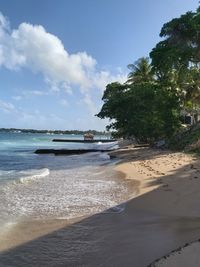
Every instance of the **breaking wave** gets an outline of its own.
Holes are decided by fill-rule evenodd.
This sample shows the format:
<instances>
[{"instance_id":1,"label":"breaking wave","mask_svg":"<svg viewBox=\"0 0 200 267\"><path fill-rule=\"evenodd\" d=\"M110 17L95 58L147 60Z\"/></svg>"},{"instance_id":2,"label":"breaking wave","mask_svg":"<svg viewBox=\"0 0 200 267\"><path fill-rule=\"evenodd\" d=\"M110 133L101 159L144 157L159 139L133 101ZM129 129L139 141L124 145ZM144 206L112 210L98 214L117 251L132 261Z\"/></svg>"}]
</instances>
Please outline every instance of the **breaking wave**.
<instances>
[{"instance_id":1,"label":"breaking wave","mask_svg":"<svg viewBox=\"0 0 200 267\"><path fill-rule=\"evenodd\" d=\"M25 183L48 176L50 173L50 172L48 168L45 168L41 169L32 169L20 171L12 170L7 171L1 170L0 171L0 180L3 181L11 182L16 183Z\"/></svg>"}]
</instances>

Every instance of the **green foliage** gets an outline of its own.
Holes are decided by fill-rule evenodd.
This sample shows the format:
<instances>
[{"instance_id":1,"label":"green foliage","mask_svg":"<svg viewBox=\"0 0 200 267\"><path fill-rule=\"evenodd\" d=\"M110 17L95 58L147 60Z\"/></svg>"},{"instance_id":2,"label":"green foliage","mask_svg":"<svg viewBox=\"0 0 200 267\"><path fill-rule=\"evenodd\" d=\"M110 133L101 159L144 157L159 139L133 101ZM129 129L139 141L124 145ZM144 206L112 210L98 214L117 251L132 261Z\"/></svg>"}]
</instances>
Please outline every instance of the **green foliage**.
<instances>
[{"instance_id":1,"label":"green foliage","mask_svg":"<svg viewBox=\"0 0 200 267\"><path fill-rule=\"evenodd\" d=\"M103 98L104 103L101 110L97 116L101 118L109 118L111 122L107 129L115 129L115 135L127 137L136 137L139 141L148 142L152 142L161 138L171 138L180 128L180 111L183 110L189 112L195 116L200 108L200 8L195 12L188 12L179 18L176 18L163 25L159 36L163 38L153 49L150 54L151 64L148 58L141 58L133 64L128 65L130 72L127 80L125 84L115 83L108 84L104 93Z\"/></svg>"},{"instance_id":2,"label":"green foliage","mask_svg":"<svg viewBox=\"0 0 200 267\"><path fill-rule=\"evenodd\" d=\"M200 142L199 144L200 138L200 127L199 122L198 124L194 126L191 128L186 129L182 129L179 133L172 137L169 141L169 146L171 149L178 150L185 150L189 152L199 152L200 150Z\"/></svg>"},{"instance_id":3,"label":"green foliage","mask_svg":"<svg viewBox=\"0 0 200 267\"><path fill-rule=\"evenodd\" d=\"M177 70L181 70L190 66L190 63L195 63L199 62L200 58L200 38L199 34L200 26L200 12L195 13L189 12L178 18L174 19L167 23L163 25L160 35L161 37L165 37L163 41L159 42L150 54L152 60L152 64L154 69L162 74L168 72L171 68L175 68Z\"/></svg>"},{"instance_id":4,"label":"green foliage","mask_svg":"<svg viewBox=\"0 0 200 267\"><path fill-rule=\"evenodd\" d=\"M118 83L108 84L103 97L104 104L100 112L97 116L101 118L109 118L115 120L109 126L109 128L117 130L119 135L126 137L135 137L138 141L147 142L152 142L162 137L163 138L171 136L179 125L178 100L176 96L167 90L159 87L161 86L151 83L144 83L128 85L122 85Z\"/></svg>"},{"instance_id":5,"label":"green foliage","mask_svg":"<svg viewBox=\"0 0 200 267\"><path fill-rule=\"evenodd\" d=\"M199 105L200 97L200 71L198 68L194 67L189 69L188 70L185 77L186 81L186 83L182 85L185 90L185 94L186 106L188 102L192 103L194 105Z\"/></svg>"},{"instance_id":6,"label":"green foliage","mask_svg":"<svg viewBox=\"0 0 200 267\"><path fill-rule=\"evenodd\" d=\"M182 102L182 108L191 111L195 113L200 104L200 33L200 8L195 12L188 12L178 18L173 19L169 22L163 25L160 36L165 38L154 47L150 54L152 61L152 68L155 72L160 82L172 90L177 92Z\"/></svg>"}]
</instances>

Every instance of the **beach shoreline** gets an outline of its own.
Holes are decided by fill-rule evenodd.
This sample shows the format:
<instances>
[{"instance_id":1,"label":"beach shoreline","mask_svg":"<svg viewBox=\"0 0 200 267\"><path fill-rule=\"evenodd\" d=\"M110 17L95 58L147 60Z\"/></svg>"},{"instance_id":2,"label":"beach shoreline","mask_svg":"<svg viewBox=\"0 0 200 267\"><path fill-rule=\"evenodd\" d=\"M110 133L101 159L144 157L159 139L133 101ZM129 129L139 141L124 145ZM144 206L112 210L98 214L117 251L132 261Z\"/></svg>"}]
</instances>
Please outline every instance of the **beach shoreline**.
<instances>
[{"instance_id":1,"label":"beach shoreline","mask_svg":"<svg viewBox=\"0 0 200 267\"><path fill-rule=\"evenodd\" d=\"M195 205L199 199L198 190L195 190L200 178L200 160L193 154L188 154L181 152L173 152L169 150L164 150L154 149L147 147L136 148L132 146L128 146L127 148L123 148L116 151L111 152L110 156L120 159L120 162L116 165L115 169L120 172L124 173L125 179L134 180L137 185L137 196L134 198L137 199L137 204L143 205L145 209L152 210L164 214L186 216L198 216L199 214L198 206ZM165 202L166 198L164 196L163 191L171 195L168 203ZM171 204L176 201L176 208ZM187 204L193 208L188 210ZM146 203L147 195L150 202ZM153 194L147 194L151 192ZM188 197L192 197L189 200ZM156 200L160 199L160 201Z\"/></svg>"},{"instance_id":2,"label":"beach shoreline","mask_svg":"<svg viewBox=\"0 0 200 267\"><path fill-rule=\"evenodd\" d=\"M59 217L60 216L52 216L41 218L36 214L33 216L25 216L9 222L4 224L1 228L0 235L0 253L7 250L14 248L36 239L63 228L65 228L84 220L93 215L94 215L94 211L93 213L83 215L79 214L72 218L68 215ZM124 182L125 178L125 174L122 172L114 170L116 160L108 162L108 160L100 166L103 176L101 179L102 183L107 181L118 183L122 186L124 185L127 189L127 193L129 196L129 200L135 193L134 189L135 185L134 181L128 181ZM112 206L109 207L109 202L108 205L108 210L104 211L101 207L102 213L121 212L121 208L116 206L112 211ZM116 193L117 189L113 187L112 189L113 199L114 196L118 197ZM103 177L107 174L108 177Z\"/></svg>"},{"instance_id":3,"label":"beach shoreline","mask_svg":"<svg viewBox=\"0 0 200 267\"><path fill-rule=\"evenodd\" d=\"M122 148L117 151L111 152L109 156L121 159L120 165L116 166L116 170L124 173L126 179L135 180L138 186L138 191L135 203L129 207L132 209L138 209L152 212L170 218L182 219L189 222L195 228L199 228L200 226L199 222L200 214L198 205L200 197L198 190L200 175L200 162L198 157L193 154L188 154L181 152L175 152L164 150L160 150L149 148L139 148L140 152L143 150L145 153L138 153L138 148L134 148L134 146L128 146L124 149ZM192 240L189 238L187 242L174 250L172 250L167 254L163 255L160 260L156 259L148 266L172 266L181 267L190 265L195 267L197 262L200 263L200 258L199 253L200 249L199 234ZM170 193L170 197L167 200L162 191ZM179 169L184 172L179 177L178 170Z\"/></svg>"},{"instance_id":4,"label":"beach shoreline","mask_svg":"<svg viewBox=\"0 0 200 267\"><path fill-rule=\"evenodd\" d=\"M70 223L65 220L50 222L37 221L37 225L32 224L33 234L35 228L35 237L30 240L25 240L14 247L2 250L0 254L0 266L7 266L4 264L16 256L22 257L21 266L31 267L35 256L37 258L38 266L58 266L62 264L66 266L130 266L143 267L147 266L159 258L182 246L200 238L200 214L198 205L200 198L198 191L200 184L199 159L195 156L179 152L175 152L153 149L147 147L143 148L135 148L132 146L129 146L110 153L111 158L115 157L120 160L114 167L118 173L124 173L120 177L134 183L136 196L123 203L125 208L122 212L101 213L86 217ZM21 224L17 230L18 234L25 229L25 224ZM31 226L30 222L27 222L27 230ZM58 258L52 258L52 253L56 254ZM39 235L36 230L40 227ZM42 249L39 252L38 247ZM59 258L59 262L55 259ZM11 264L8 266L15 266Z\"/></svg>"}]
</instances>

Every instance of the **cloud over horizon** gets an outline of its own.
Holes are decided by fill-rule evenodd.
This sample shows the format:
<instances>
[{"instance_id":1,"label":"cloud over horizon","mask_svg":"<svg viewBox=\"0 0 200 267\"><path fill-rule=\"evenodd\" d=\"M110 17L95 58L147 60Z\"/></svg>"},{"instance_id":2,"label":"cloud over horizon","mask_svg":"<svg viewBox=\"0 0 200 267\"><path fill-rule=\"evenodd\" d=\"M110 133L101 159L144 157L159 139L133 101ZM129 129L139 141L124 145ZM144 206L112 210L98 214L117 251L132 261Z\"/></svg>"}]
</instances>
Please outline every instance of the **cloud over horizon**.
<instances>
[{"instance_id":1,"label":"cloud over horizon","mask_svg":"<svg viewBox=\"0 0 200 267\"><path fill-rule=\"evenodd\" d=\"M54 110L55 116L49 116L32 112L21 104L24 101L45 96L53 97L56 95L60 99L58 103L63 107L69 108L69 100L73 98L74 103L70 107L76 109L84 110L84 115L81 114L79 119L69 127L75 128L80 126L82 128L89 127L90 125L99 129L105 126L105 122L101 121L93 115L100 109L101 103L101 95L107 84L113 81L125 82L126 78L126 74L116 69L116 74L111 73L109 70L103 69L99 66L97 60L85 51L81 51L76 53L69 53L60 39L55 35L49 32L41 25L34 25L23 21L19 26L14 29L11 28L9 19L0 12L0 66L14 72L26 70L32 71L33 75L38 73L42 75L46 90L34 88L31 90L22 88L17 91L13 91L13 95L10 95L10 100L6 101L0 100L0 110L5 114L9 114L12 121L11 125L16 125L16 123L22 127L23 124L31 127L46 125L51 125L50 120L57 128L60 122L61 127L65 120L56 115L57 110ZM78 95L77 100L74 95ZM22 105L23 109L18 107ZM81 116L85 116L83 120ZM67 97L63 98L64 94Z\"/></svg>"}]
</instances>

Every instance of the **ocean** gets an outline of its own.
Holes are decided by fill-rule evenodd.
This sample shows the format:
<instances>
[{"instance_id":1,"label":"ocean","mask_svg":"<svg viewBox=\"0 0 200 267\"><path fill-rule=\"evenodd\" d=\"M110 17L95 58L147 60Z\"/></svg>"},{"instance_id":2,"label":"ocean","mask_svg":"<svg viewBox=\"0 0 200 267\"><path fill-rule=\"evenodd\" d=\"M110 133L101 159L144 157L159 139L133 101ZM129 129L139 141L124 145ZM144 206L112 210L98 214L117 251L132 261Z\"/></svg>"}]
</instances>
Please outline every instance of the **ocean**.
<instances>
[{"instance_id":1,"label":"ocean","mask_svg":"<svg viewBox=\"0 0 200 267\"><path fill-rule=\"evenodd\" d=\"M52 138L71 138L82 139L83 136L38 134L15 132L0 132L0 228L2 231L15 224L22 221L27 221L55 219L64 219L69 220L84 216L89 216L96 213L103 212L122 212L124 207L120 204L131 197L132 192L129 185L125 179L121 179L113 167L116 161L111 160L107 154L98 152L79 155L68 156L40 155L35 154L34 151L39 148L69 148L73 149L80 148L92 148L93 144L67 143L58 143L52 142Z\"/></svg>"}]
</instances>

